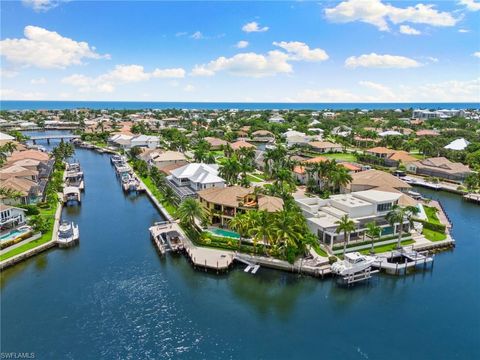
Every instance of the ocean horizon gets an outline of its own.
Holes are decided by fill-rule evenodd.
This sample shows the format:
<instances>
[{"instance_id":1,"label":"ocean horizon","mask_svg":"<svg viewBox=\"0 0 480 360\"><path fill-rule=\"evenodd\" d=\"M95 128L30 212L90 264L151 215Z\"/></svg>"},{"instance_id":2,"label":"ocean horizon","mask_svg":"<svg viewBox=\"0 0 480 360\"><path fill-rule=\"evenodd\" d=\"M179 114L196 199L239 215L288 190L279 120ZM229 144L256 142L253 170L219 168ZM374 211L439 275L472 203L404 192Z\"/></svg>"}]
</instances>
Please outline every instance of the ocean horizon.
<instances>
[{"instance_id":1,"label":"ocean horizon","mask_svg":"<svg viewBox=\"0 0 480 360\"><path fill-rule=\"evenodd\" d=\"M414 108L435 110L440 109L480 109L480 103L470 102L437 102L399 102L385 103L381 102L375 103L351 103L347 102L343 103L294 103L272 102L164 102L116 101L38 101L16 100L2 100L0 103L0 110L68 110L82 108L116 110L172 109L223 110L228 109L251 110L352 110L356 109L375 110L416 109Z\"/></svg>"}]
</instances>

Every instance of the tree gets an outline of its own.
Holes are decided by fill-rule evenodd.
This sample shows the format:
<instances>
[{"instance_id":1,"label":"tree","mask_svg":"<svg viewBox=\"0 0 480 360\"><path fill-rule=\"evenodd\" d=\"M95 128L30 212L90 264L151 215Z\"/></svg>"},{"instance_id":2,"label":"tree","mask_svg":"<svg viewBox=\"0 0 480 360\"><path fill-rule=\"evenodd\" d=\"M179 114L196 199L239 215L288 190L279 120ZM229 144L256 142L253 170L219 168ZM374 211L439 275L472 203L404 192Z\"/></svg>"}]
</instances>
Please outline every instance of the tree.
<instances>
[{"instance_id":1,"label":"tree","mask_svg":"<svg viewBox=\"0 0 480 360\"><path fill-rule=\"evenodd\" d=\"M229 185L233 185L237 182L238 178L239 173L240 175L241 169L241 165L236 156L234 154L232 157L226 158L222 164L221 165L219 171L219 175L226 180Z\"/></svg>"},{"instance_id":2,"label":"tree","mask_svg":"<svg viewBox=\"0 0 480 360\"><path fill-rule=\"evenodd\" d=\"M346 251L347 244L349 243L350 239L350 235L356 228L354 221L350 219L348 215L345 215L340 218L340 220L336 221L337 226L336 233L339 234L343 231L344 238L344 242L343 255L345 255Z\"/></svg>"},{"instance_id":3,"label":"tree","mask_svg":"<svg viewBox=\"0 0 480 360\"><path fill-rule=\"evenodd\" d=\"M176 213L182 224L192 226L194 225L195 218L199 219L201 222L205 222L206 216L204 209L198 200L190 197L183 200L177 210Z\"/></svg>"},{"instance_id":4,"label":"tree","mask_svg":"<svg viewBox=\"0 0 480 360\"><path fill-rule=\"evenodd\" d=\"M371 252L373 255L374 251L374 243L376 239L380 238L382 231L381 227L377 226L375 221L373 221L366 224L367 229L366 232L367 236L372 240L371 247Z\"/></svg>"},{"instance_id":5,"label":"tree","mask_svg":"<svg viewBox=\"0 0 480 360\"><path fill-rule=\"evenodd\" d=\"M242 214L237 214L234 218L230 220L229 225L232 229L236 231L240 236L239 239L239 248L241 247L242 239L242 237L246 236L249 230L250 224L250 220L247 212Z\"/></svg>"},{"instance_id":6,"label":"tree","mask_svg":"<svg viewBox=\"0 0 480 360\"><path fill-rule=\"evenodd\" d=\"M403 231L403 223L407 220L410 226L413 224L413 218L420 210L416 207L412 206L402 207L398 205L394 205L391 210L386 216L386 220L390 223L390 225L394 227L398 224L399 225L398 230L398 234L397 249L401 248L401 242Z\"/></svg>"},{"instance_id":7,"label":"tree","mask_svg":"<svg viewBox=\"0 0 480 360\"><path fill-rule=\"evenodd\" d=\"M31 218L30 223L34 230L42 233L42 234L46 233L49 229L49 225L50 221L46 219L42 216L40 215L36 215Z\"/></svg>"},{"instance_id":8,"label":"tree","mask_svg":"<svg viewBox=\"0 0 480 360\"><path fill-rule=\"evenodd\" d=\"M143 152L142 151L140 147L134 147L130 149L129 154L133 159L134 159L139 155Z\"/></svg>"}]
</instances>

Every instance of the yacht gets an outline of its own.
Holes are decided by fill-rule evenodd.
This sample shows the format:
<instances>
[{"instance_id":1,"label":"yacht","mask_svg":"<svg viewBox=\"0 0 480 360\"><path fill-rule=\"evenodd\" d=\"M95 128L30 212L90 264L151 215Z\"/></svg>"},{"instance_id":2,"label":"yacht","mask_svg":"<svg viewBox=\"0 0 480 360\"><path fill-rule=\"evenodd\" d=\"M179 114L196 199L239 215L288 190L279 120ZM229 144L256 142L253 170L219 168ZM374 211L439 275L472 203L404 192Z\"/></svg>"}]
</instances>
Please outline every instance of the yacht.
<instances>
[{"instance_id":1,"label":"yacht","mask_svg":"<svg viewBox=\"0 0 480 360\"><path fill-rule=\"evenodd\" d=\"M76 226L73 222L69 222L63 221L60 225L58 229L58 237L57 242L59 243L60 247L67 247L72 245L78 241L79 239L79 229L77 224Z\"/></svg>"},{"instance_id":2,"label":"yacht","mask_svg":"<svg viewBox=\"0 0 480 360\"><path fill-rule=\"evenodd\" d=\"M360 254L359 252L353 252L349 253L346 253L343 260L335 262L331 267L332 272L338 275L346 276L361 272L371 267L377 258L374 257Z\"/></svg>"}]
</instances>

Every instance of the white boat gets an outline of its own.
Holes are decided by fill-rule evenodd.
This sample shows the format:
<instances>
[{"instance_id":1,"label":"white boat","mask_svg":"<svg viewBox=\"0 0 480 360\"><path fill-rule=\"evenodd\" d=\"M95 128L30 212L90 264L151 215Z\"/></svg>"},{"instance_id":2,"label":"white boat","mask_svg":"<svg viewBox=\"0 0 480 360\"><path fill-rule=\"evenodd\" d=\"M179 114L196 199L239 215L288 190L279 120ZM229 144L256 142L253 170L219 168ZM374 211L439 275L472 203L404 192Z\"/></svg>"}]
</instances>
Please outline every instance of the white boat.
<instances>
[{"instance_id":1,"label":"white boat","mask_svg":"<svg viewBox=\"0 0 480 360\"><path fill-rule=\"evenodd\" d=\"M76 243L79 239L79 229L77 224L76 226L73 222L69 222L64 221L60 225L58 229L58 236L57 241L60 247L66 247L71 246Z\"/></svg>"},{"instance_id":2,"label":"white boat","mask_svg":"<svg viewBox=\"0 0 480 360\"><path fill-rule=\"evenodd\" d=\"M360 254L359 252L352 252L350 253L346 253L343 260L335 262L331 267L332 272L338 275L345 276L355 274L363 271L371 267L375 261L375 257Z\"/></svg>"}]
</instances>

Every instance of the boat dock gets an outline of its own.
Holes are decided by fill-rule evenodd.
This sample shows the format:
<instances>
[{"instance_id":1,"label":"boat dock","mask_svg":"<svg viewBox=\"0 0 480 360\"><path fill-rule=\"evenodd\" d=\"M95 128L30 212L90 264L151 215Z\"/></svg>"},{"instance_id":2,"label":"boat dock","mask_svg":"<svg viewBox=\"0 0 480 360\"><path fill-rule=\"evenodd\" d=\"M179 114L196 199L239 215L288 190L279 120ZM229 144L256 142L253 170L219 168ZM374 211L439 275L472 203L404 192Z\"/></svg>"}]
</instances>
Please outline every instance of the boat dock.
<instances>
[{"instance_id":1,"label":"boat dock","mask_svg":"<svg viewBox=\"0 0 480 360\"><path fill-rule=\"evenodd\" d=\"M464 200L478 204L480 204L480 194L469 193L469 194L464 195L463 198Z\"/></svg>"},{"instance_id":2,"label":"boat dock","mask_svg":"<svg viewBox=\"0 0 480 360\"><path fill-rule=\"evenodd\" d=\"M395 275L406 274L408 270L412 270L422 265L425 270L428 264L433 267L434 257L427 252L419 252L413 249L413 246L409 251L406 247L400 250L395 250L388 253L377 256L376 260L372 266L380 270L384 270L386 273Z\"/></svg>"},{"instance_id":3,"label":"boat dock","mask_svg":"<svg viewBox=\"0 0 480 360\"><path fill-rule=\"evenodd\" d=\"M72 186L65 186L63 192L63 200L64 204L66 204L72 201L79 203L77 204L81 204L81 197L80 190L78 187Z\"/></svg>"}]
</instances>

